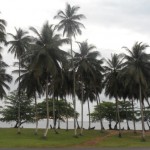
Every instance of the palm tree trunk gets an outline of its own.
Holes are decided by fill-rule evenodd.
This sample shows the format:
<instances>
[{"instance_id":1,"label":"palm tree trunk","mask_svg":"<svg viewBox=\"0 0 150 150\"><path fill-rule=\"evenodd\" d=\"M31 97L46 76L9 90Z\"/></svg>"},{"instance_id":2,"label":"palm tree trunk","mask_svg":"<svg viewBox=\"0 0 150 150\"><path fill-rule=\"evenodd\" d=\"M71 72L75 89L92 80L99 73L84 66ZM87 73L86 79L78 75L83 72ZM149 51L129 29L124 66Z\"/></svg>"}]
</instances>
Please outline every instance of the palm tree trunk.
<instances>
[{"instance_id":1,"label":"palm tree trunk","mask_svg":"<svg viewBox=\"0 0 150 150\"><path fill-rule=\"evenodd\" d=\"M130 130L128 119L128 114L126 113L128 113L126 104L125 103L125 98L124 101L125 109L126 117L127 129L128 130Z\"/></svg>"},{"instance_id":2,"label":"palm tree trunk","mask_svg":"<svg viewBox=\"0 0 150 150\"><path fill-rule=\"evenodd\" d=\"M58 129L62 129L60 127L60 119L58 117ZM58 133L57 131L56 133Z\"/></svg>"},{"instance_id":3,"label":"palm tree trunk","mask_svg":"<svg viewBox=\"0 0 150 150\"><path fill-rule=\"evenodd\" d=\"M56 116L54 116L55 120L54 125L54 130L57 135L58 133L56 129L56 125L57 117L55 111L54 109L54 115ZM58 127L60 127L60 119L58 118ZM58 115L59 117L59 105L58 105L57 109L58 107ZM55 102L53 101L54 108L55 110ZM57 104L59 104L58 102L58 95L57 98ZM53 95L53 99L54 101L54 93Z\"/></svg>"},{"instance_id":4,"label":"palm tree trunk","mask_svg":"<svg viewBox=\"0 0 150 150\"><path fill-rule=\"evenodd\" d=\"M117 136L122 137L121 133L121 130L120 117L118 104L118 98L116 96L116 101L117 113L118 120L119 126L119 135Z\"/></svg>"},{"instance_id":5,"label":"palm tree trunk","mask_svg":"<svg viewBox=\"0 0 150 150\"><path fill-rule=\"evenodd\" d=\"M145 131L144 128L145 130L144 123L144 118L143 109L142 96L141 86L139 83L139 96L140 104L141 116L142 130L142 141L145 141Z\"/></svg>"},{"instance_id":6,"label":"palm tree trunk","mask_svg":"<svg viewBox=\"0 0 150 150\"><path fill-rule=\"evenodd\" d=\"M46 138L48 132L49 126L49 108L48 95L48 78L47 76L46 83L46 103L47 117L46 128L44 134L44 138Z\"/></svg>"},{"instance_id":7,"label":"palm tree trunk","mask_svg":"<svg viewBox=\"0 0 150 150\"><path fill-rule=\"evenodd\" d=\"M134 132L135 135L136 133L136 128L135 119L134 112L135 114L134 110L134 106L133 101L134 101L132 97L132 107L133 119Z\"/></svg>"},{"instance_id":8,"label":"palm tree trunk","mask_svg":"<svg viewBox=\"0 0 150 150\"><path fill-rule=\"evenodd\" d=\"M89 129L88 127L89 131L91 129L91 125L90 116L90 109L89 102L89 98L88 101L87 100L88 104L89 117Z\"/></svg>"},{"instance_id":9,"label":"palm tree trunk","mask_svg":"<svg viewBox=\"0 0 150 150\"><path fill-rule=\"evenodd\" d=\"M81 104L81 126L80 135L83 135L83 93L84 95L83 90L83 82L81 86L82 86L82 90L81 93L82 91L81 95L82 93Z\"/></svg>"},{"instance_id":10,"label":"palm tree trunk","mask_svg":"<svg viewBox=\"0 0 150 150\"><path fill-rule=\"evenodd\" d=\"M102 130L101 121L101 115L99 109L98 112L99 110L99 115L100 127L101 129L99 130ZM97 107L99 104L97 99L97 101Z\"/></svg>"},{"instance_id":11,"label":"palm tree trunk","mask_svg":"<svg viewBox=\"0 0 150 150\"><path fill-rule=\"evenodd\" d=\"M74 111L74 136L76 137L77 136L77 132L76 121L76 105L75 92L75 71L74 67L73 56L72 43L72 39L70 36L71 53L72 58L72 62L73 76L73 97Z\"/></svg>"},{"instance_id":12,"label":"palm tree trunk","mask_svg":"<svg viewBox=\"0 0 150 150\"><path fill-rule=\"evenodd\" d=\"M58 134L57 130L56 129L56 123L57 119L56 121L57 117L56 119L55 107L55 103L54 90L54 85L53 88L53 128L56 134Z\"/></svg>"},{"instance_id":13,"label":"palm tree trunk","mask_svg":"<svg viewBox=\"0 0 150 150\"><path fill-rule=\"evenodd\" d=\"M68 110L67 109L69 108L66 108L66 131L68 131ZM66 107L67 105L67 101L65 96Z\"/></svg>"},{"instance_id":14,"label":"palm tree trunk","mask_svg":"<svg viewBox=\"0 0 150 150\"><path fill-rule=\"evenodd\" d=\"M77 129L81 129L80 128L78 121L78 118L76 117Z\"/></svg>"},{"instance_id":15,"label":"palm tree trunk","mask_svg":"<svg viewBox=\"0 0 150 150\"><path fill-rule=\"evenodd\" d=\"M20 127L21 123L20 112L20 57L19 59L19 82L18 95L18 122L19 126L18 124L18 129L17 133L20 134L21 134Z\"/></svg>"},{"instance_id":16,"label":"palm tree trunk","mask_svg":"<svg viewBox=\"0 0 150 150\"><path fill-rule=\"evenodd\" d=\"M54 94L54 84L53 86L53 125L54 131L56 129L55 118L55 107Z\"/></svg>"},{"instance_id":17,"label":"palm tree trunk","mask_svg":"<svg viewBox=\"0 0 150 150\"><path fill-rule=\"evenodd\" d=\"M38 129L38 117L37 108L37 104L36 93L36 91L34 96L35 98L35 120L36 124L35 133L33 134L37 135Z\"/></svg>"},{"instance_id":18,"label":"palm tree trunk","mask_svg":"<svg viewBox=\"0 0 150 150\"><path fill-rule=\"evenodd\" d=\"M100 114L100 119L101 131L105 130L103 125L103 121L101 116ZM99 104L100 106L100 96L98 94L98 98L97 105Z\"/></svg>"}]
</instances>

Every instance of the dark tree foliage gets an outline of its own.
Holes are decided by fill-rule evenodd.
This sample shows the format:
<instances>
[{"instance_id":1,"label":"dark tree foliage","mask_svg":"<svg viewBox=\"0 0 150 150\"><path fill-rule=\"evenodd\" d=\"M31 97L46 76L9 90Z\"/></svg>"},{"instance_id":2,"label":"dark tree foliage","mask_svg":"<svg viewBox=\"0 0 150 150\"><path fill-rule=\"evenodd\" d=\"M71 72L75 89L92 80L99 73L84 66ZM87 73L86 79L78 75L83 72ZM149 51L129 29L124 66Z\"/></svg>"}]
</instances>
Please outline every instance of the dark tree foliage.
<instances>
[{"instance_id":1,"label":"dark tree foliage","mask_svg":"<svg viewBox=\"0 0 150 150\"><path fill-rule=\"evenodd\" d=\"M59 119L63 121L65 121L66 117L71 118L75 117L74 116L74 110L70 103L67 102L67 103L63 100L59 100L55 99L54 102L55 100L55 121L56 123L57 119ZM38 118L41 119L47 118L46 117L46 106L45 108L46 104L46 102L44 99L44 101L40 103L39 102L37 106L38 108L38 116L39 114ZM53 118L53 100L51 99L49 99L49 115L52 120ZM79 115L77 112L77 116Z\"/></svg>"}]
</instances>

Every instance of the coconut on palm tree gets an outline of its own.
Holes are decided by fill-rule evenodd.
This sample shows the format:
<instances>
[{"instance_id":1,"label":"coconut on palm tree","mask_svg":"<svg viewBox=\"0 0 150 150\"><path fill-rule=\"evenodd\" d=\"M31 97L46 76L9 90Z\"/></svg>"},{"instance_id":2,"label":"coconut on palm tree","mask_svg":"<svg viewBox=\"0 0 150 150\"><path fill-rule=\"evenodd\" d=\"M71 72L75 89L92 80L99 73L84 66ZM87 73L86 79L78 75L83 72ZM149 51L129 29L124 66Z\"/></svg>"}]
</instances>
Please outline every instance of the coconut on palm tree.
<instances>
[{"instance_id":1,"label":"coconut on palm tree","mask_svg":"<svg viewBox=\"0 0 150 150\"><path fill-rule=\"evenodd\" d=\"M80 22L81 18L82 19L86 17L82 14L79 14L77 13L80 8L79 6L71 6L71 5L67 3L66 6L66 7L65 11L59 10L57 14L54 18L56 19L56 18L60 20L60 21L57 26L58 31L59 30L63 30L63 36L65 35L70 39L71 55L72 59L71 63L72 61L73 78L73 93L72 93L74 108L74 122L75 136L77 136L76 126L75 122L76 118L76 108L75 91L75 74L73 58L72 40L72 37L77 37L75 36L82 33L82 32L80 28L84 27L85 26L81 23Z\"/></svg>"}]
</instances>

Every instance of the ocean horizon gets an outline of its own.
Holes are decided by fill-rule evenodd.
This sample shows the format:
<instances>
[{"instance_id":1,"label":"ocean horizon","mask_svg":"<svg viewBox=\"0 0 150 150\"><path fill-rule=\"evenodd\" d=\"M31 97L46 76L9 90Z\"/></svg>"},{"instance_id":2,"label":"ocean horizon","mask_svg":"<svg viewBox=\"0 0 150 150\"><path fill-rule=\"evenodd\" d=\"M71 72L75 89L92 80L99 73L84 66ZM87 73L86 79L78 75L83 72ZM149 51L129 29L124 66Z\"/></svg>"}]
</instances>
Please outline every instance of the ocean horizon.
<instances>
[{"instance_id":1,"label":"ocean horizon","mask_svg":"<svg viewBox=\"0 0 150 150\"><path fill-rule=\"evenodd\" d=\"M0 120L0 128L13 128L15 124L15 122L1 122ZM46 126L46 119L43 119L39 121L38 124L38 128L43 128L43 130ZM25 123L20 126L23 128L35 128L35 123ZM101 128L100 123L101 122L91 122L91 128L93 127L97 130L99 130ZM72 121L68 121L68 127L69 129L73 129L74 127L74 122ZM60 121L60 128L62 129L66 129L66 122L64 122ZM137 130L141 130L142 128L141 122L136 122L136 128ZM89 122L88 121L84 121L83 124L84 129L88 129L89 125ZM103 121L103 124L105 129L109 129L109 123L107 121ZM121 128L126 130L127 128L127 123L125 122L121 122ZM133 122L131 121L129 121L129 126L131 130L135 129L133 127ZM145 123L145 129L148 130L149 130L149 128L146 122ZM53 120L50 119L50 125L53 126ZM112 122L112 128L114 128L115 122ZM78 121L80 127L81 124L81 123L82 122ZM58 124L57 122L56 128L58 128Z\"/></svg>"}]
</instances>

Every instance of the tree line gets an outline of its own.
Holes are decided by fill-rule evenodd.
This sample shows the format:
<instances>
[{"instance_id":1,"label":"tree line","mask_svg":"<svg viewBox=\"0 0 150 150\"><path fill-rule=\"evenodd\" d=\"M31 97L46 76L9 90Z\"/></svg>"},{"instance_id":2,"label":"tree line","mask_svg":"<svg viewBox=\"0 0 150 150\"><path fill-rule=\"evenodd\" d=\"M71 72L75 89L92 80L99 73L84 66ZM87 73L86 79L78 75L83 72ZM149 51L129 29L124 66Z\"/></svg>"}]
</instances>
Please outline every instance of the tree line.
<instances>
[{"instance_id":1,"label":"tree line","mask_svg":"<svg viewBox=\"0 0 150 150\"><path fill-rule=\"evenodd\" d=\"M41 27L41 31L31 26L28 32L20 28L16 30L16 34L9 33L7 34L5 30L6 26L6 21L2 19L0 21L0 40L1 44L4 44L9 47L7 51L11 53L19 60L14 64L18 66L18 69L13 71L14 73L18 73L18 77L16 81L18 84L18 101L17 105L18 111L18 134L21 133L20 127L21 121L21 94L25 92L28 98L34 98L35 104L35 117L38 122L37 105L37 96L45 95L46 120L46 128L43 136L46 137L48 132L50 115L49 104L49 98L53 99L53 116L55 116L55 99L63 99L67 102L67 97L71 96L73 101L74 115L74 136L77 136L77 127L76 120L77 116L76 107L76 97L81 101L81 127L80 134L83 135L83 104L87 100L89 113L90 115L90 109L89 102L97 101L97 104L100 105L100 95L103 89L105 91L105 95L111 98L115 98L116 109L117 115L116 114L119 126L119 137L122 137L120 121L119 105L118 103L119 99L123 99L125 102L128 98L132 103L136 100L138 100L140 104L142 129L142 140L145 140L144 111L143 112L145 102L149 103L149 93L150 61L150 55L145 51L149 46L141 42L136 42L131 49L123 47L126 51L126 53L116 54L112 54L109 59L102 58L99 52L94 45L89 44L87 40L80 42L75 42L78 46L78 53L73 48L73 43L77 35L81 35L84 26L81 22L81 20L87 18L82 14L78 13L80 6L71 6L70 4L66 4L66 9L58 11L54 17L54 19L58 19L59 23L56 25L51 25L48 21ZM5 89L9 89L9 84L12 80L12 76L6 73L6 69L8 66L3 60L0 54L0 97L3 98L6 94ZM70 47L69 52L61 46L69 43ZM7 35L12 39L8 41L5 35ZM102 117L98 116L100 120L102 126ZM34 36L29 33L29 31L33 33ZM134 107L132 111L134 115Z\"/></svg>"}]
</instances>

